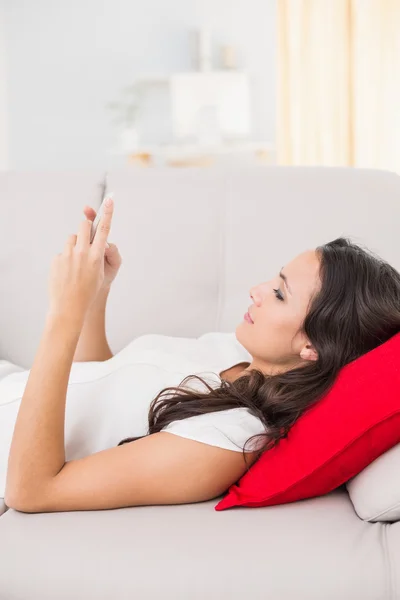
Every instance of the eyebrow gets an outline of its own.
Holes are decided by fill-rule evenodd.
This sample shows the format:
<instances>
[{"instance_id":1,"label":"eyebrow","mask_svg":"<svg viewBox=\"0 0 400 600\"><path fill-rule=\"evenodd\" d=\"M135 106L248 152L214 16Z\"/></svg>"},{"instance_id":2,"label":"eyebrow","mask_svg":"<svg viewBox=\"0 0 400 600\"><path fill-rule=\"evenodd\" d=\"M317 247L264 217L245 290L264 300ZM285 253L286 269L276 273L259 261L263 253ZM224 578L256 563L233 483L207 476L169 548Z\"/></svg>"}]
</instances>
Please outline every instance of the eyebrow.
<instances>
[{"instance_id":1,"label":"eyebrow","mask_svg":"<svg viewBox=\"0 0 400 600\"><path fill-rule=\"evenodd\" d=\"M288 281L286 275L283 274L281 269L279 275L283 280L290 294L292 295L292 292L290 287L289 286ZM282 268L283 270L283 267Z\"/></svg>"}]
</instances>

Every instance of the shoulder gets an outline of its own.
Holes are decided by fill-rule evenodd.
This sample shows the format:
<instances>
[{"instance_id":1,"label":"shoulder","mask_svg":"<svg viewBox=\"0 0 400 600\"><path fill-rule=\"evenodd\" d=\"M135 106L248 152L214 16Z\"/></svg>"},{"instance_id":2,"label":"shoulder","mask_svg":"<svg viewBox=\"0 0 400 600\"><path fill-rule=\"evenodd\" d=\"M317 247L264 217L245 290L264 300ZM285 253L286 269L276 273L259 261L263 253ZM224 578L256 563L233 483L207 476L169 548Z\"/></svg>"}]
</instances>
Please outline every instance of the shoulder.
<instances>
[{"instance_id":1,"label":"shoulder","mask_svg":"<svg viewBox=\"0 0 400 600\"><path fill-rule=\"evenodd\" d=\"M173 421L161 430L177 435L229 450L240 452L250 449L256 451L259 447L257 444L257 439L245 446L248 439L253 436L263 434L266 430L261 420L250 412L249 408L243 407L229 409L220 411L215 411L189 417L184 419Z\"/></svg>"}]
</instances>

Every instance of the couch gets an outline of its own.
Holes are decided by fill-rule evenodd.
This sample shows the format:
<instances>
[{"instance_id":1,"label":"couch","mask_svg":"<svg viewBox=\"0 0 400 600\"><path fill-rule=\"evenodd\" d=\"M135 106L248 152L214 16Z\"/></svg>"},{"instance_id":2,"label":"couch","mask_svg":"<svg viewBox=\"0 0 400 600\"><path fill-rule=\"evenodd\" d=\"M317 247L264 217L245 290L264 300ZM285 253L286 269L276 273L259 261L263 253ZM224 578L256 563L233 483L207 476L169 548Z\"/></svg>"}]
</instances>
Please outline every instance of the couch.
<instances>
[{"instance_id":1,"label":"couch","mask_svg":"<svg viewBox=\"0 0 400 600\"><path fill-rule=\"evenodd\" d=\"M209 331L232 332L249 305L249 287L276 274L279 268L300 252L345 234L370 247L400 270L400 178L393 173L365 169L314 167L258 167L238 169L124 169L107 171L27 172L8 171L0 174L2 252L0 256L0 358L30 369L38 345L47 309L47 281L52 257L61 250L68 235L75 232L85 204L99 207L104 186L115 194L115 212L109 240L118 245L124 262L110 294L106 322L108 341L114 355L135 337L149 333L194 337ZM161 598L177 600L400 600L400 523L370 522L357 516L345 485L326 495L284 505L259 508L236 508L220 512L213 510L219 499L186 505L147 506L101 511L31 514L20 513L0 503L0 600L143 600ZM163 310L158 310L161 294Z\"/></svg>"}]
</instances>

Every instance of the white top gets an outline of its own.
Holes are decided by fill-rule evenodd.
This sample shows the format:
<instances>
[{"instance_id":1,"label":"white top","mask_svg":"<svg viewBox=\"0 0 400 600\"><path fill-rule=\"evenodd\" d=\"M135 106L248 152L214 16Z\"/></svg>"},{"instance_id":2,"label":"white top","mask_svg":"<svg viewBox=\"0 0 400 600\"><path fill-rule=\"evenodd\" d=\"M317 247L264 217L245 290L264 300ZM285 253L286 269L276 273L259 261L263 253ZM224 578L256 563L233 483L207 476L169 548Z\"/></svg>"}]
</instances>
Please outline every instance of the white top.
<instances>
[{"instance_id":1,"label":"white top","mask_svg":"<svg viewBox=\"0 0 400 600\"><path fill-rule=\"evenodd\" d=\"M166 387L178 386L187 375L199 375L212 387L218 387L221 383L220 372L240 362L251 362L252 357L238 341L234 333L211 332L196 338L187 338L153 334L142 335L134 340L109 360L78 363L72 363L67 392L65 426L65 438L66 460L78 459L104 449L116 446L123 438L148 435L148 413L151 401ZM245 442L252 436L266 431L260 419L252 415L247 408L241 407L191 417L170 423L163 431L225 449L242 452ZM18 411L30 371L4 360L0 361L0 498L4 496L6 470L10 445ZM185 387L207 391L206 387L197 379L185 382ZM246 451L257 449L264 438L254 438L246 447Z\"/></svg>"}]
</instances>

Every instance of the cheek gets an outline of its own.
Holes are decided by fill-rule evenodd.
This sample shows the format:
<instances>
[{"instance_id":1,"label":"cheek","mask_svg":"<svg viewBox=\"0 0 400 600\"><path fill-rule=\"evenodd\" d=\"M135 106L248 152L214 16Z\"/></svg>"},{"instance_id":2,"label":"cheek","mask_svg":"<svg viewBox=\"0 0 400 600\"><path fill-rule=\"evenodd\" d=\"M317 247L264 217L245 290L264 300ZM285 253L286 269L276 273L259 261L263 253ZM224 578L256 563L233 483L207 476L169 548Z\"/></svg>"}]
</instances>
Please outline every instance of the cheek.
<instances>
[{"instance_id":1,"label":"cheek","mask_svg":"<svg viewBox=\"0 0 400 600\"><path fill-rule=\"evenodd\" d=\"M275 299L273 299L269 304L266 311L265 316L265 320L269 327L276 329L281 329L289 327L291 322L293 321L293 312L286 303Z\"/></svg>"},{"instance_id":2,"label":"cheek","mask_svg":"<svg viewBox=\"0 0 400 600\"><path fill-rule=\"evenodd\" d=\"M275 343L279 343L280 346L284 345L285 346L290 345L292 340L298 331L302 321L298 311L286 304L282 303L281 305L272 307L267 317L267 321L265 329L269 331L272 339L274 339Z\"/></svg>"}]
</instances>

